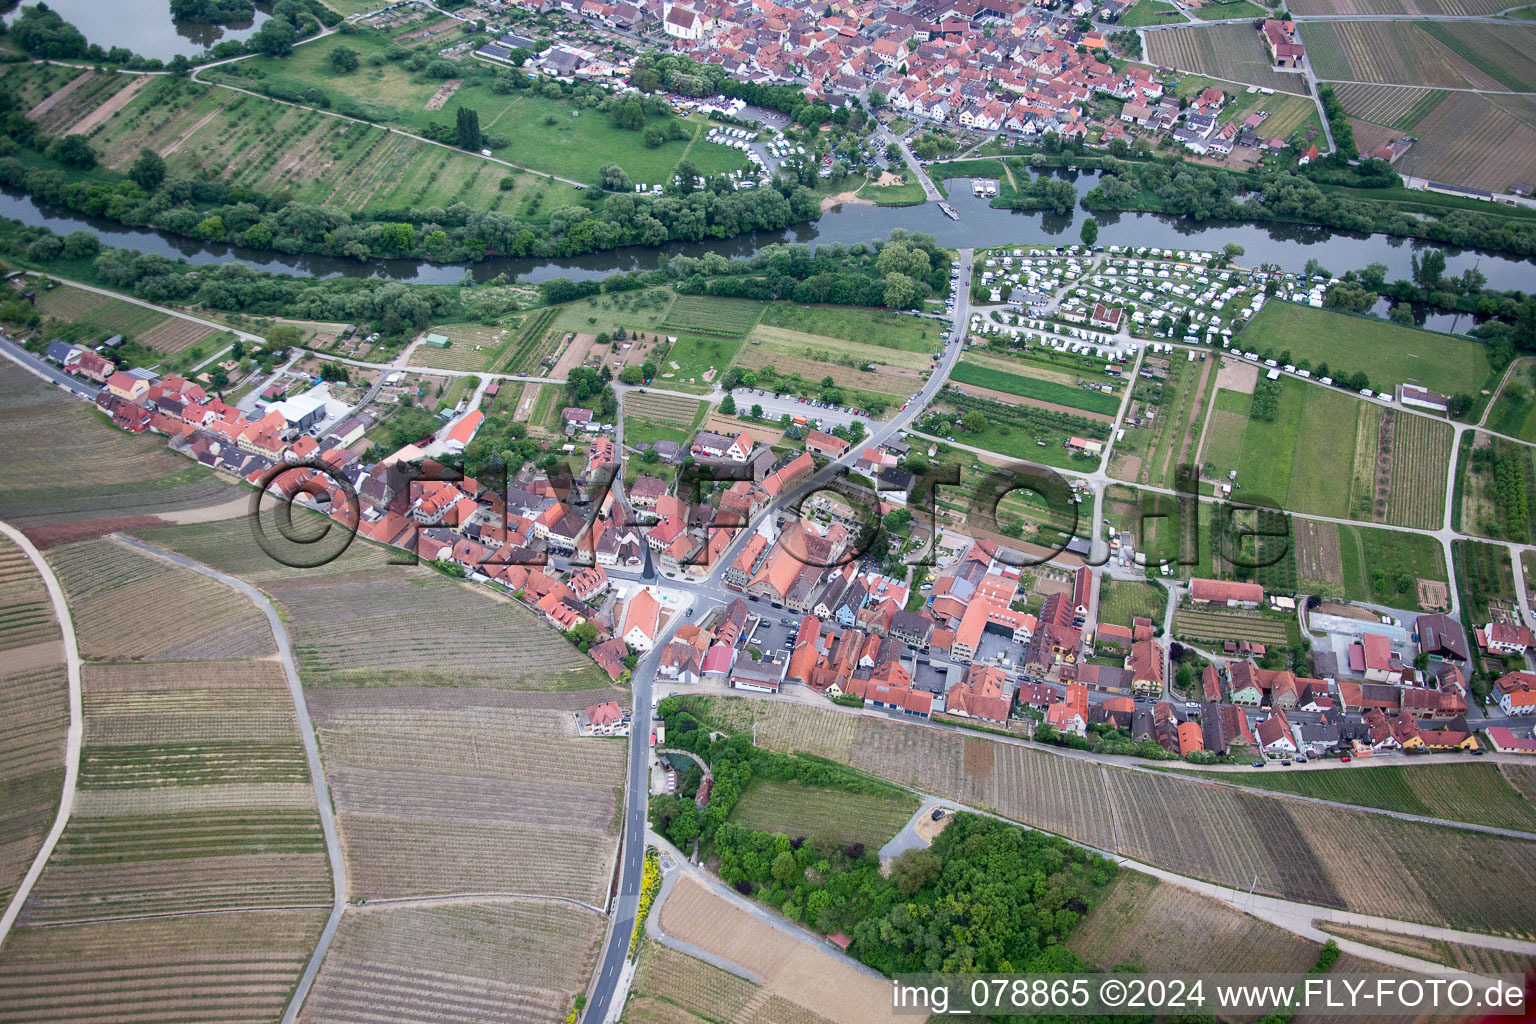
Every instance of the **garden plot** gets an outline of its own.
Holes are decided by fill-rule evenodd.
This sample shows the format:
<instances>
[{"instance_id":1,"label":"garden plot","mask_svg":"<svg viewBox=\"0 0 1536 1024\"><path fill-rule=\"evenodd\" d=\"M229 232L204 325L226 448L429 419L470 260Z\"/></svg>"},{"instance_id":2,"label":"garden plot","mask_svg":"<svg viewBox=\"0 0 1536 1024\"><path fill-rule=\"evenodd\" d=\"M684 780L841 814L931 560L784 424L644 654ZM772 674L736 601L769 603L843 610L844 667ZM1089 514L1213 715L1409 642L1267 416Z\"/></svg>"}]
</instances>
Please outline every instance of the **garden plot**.
<instances>
[{"instance_id":1,"label":"garden plot","mask_svg":"<svg viewBox=\"0 0 1536 1024\"><path fill-rule=\"evenodd\" d=\"M451 1017L492 1024L561 1020L587 986L602 938L604 918L599 914L559 903L466 900L431 906L370 906L349 908L299 1017L299 1022L368 1019L403 1021Z\"/></svg>"},{"instance_id":2,"label":"garden plot","mask_svg":"<svg viewBox=\"0 0 1536 1024\"><path fill-rule=\"evenodd\" d=\"M18 927L10 932L0 959L0 1021L68 1020L73 1024L165 1024L172 1021L262 1024L279 1019L315 946L327 917L324 910L221 914L47 928Z\"/></svg>"},{"instance_id":3,"label":"garden plot","mask_svg":"<svg viewBox=\"0 0 1536 1024\"><path fill-rule=\"evenodd\" d=\"M266 619L250 602L214 580L106 540L92 540L51 549L47 555L70 598L82 657L100 660L179 660L199 658L258 658L274 654L275 647Z\"/></svg>"},{"instance_id":4,"label":"garden plot","mask_svg":"<svg viewBox=\"0 0 1536 1024\"><path fill-rule=\"evenodd\" d=\"M412 351L411 366L456 370L487 370L502 358L521 321L514 317L510 322L499 325L474 324L470 323L434 326L429 330L450 339L450 347L440 349L421 344Z\"/></svg>"}]
</instances>

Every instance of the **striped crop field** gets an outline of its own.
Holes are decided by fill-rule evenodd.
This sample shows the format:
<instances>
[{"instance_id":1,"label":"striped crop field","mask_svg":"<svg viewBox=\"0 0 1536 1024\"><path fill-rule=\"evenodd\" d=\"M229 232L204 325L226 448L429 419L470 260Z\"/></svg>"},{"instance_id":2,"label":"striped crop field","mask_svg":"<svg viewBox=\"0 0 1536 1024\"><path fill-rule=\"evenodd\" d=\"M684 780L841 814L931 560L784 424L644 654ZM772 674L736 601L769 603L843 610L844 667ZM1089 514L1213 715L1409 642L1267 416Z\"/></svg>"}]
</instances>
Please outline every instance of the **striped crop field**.
<instances>
[{"instance_id":1,"label":"striped crop field","mask_svg":"<svg viewBox=\"0 0 1536 1024\"><path fill-rule=\"evenodd\" d=\"M0 539L0 674L0 792L5 796L0 802L0 907L7 904L37 853L56 812L63 782L65 733L68 726L68 699L60 627L54 618L43 581L23 551L7 539Z\"/></svg>"},{"instance_id":2,"label":"striped crop field","mask_svg":"<svg viewBox=\"0 0 1536 1024\"><path fill-rule=\"evenodd\" d=\"M1226 640L1247 640L1260 643L1285 645L1294 623L1267 617L1258 612L1204 610L1181 604L1175 613L1174 632L1177 636L1199 642L1211 643Z\"/></svg>"},{"instance_id":3,"label":"striped crop field","mask_svg":"<svg viewBox=\"0 0 1536 1024\"><path fill-rule=\"evenodd\" d=\"M439 905L398 907L377 904L348 910L298 1021L370 1020L389 1021L452 1019L498 1024L562 1020L587 985L603 934L604 919L600 914L563 904L526 901L463 901Z\"/></svg>"},{"instance_id":4,"label":"striped crop field","mask_svg":"<svg viewBox=\"0 0 1536 1024\"><path fill-rule=\"evenodd\" d=\"M333 797L344 836L354 893L371 898L471 891L545 893L600 904L606 891L615 843L614 825L627 750L624 742L577 738L571 712L511 707L498 690L421 690L318 690L312 703Z\"/></svg>"},{"instance_id":5,"label":"striped crop field","mask_svg":"<svg viewBox=\"0 0 1536 1024\"><path fill-rule=\"evenodd\" d=\"M327 913L322 910L222 914L44 928L19 927L10 932L0 959L0 1023L19 1024L66 1021L76 1024L262 1024L279 1019L320 934Z\"/></svg>"},{"instance_id":6,"label":"striped crop field","mask_svg":"<svg viewBox=\"0 0 1536 1024\"><path fill-rule=\"evenodd\" d=\"M1475 930L1527 934L1536 933L1536 907L1508 899L1501 879L1536 872L1536 844L1396 819L1377 814L1210 786L1174 775L1129 770L918 725L744 699L690 697L689 706L706 719L730 730L756 722L758 744L775 749L798 749L838 759L883 778L995 812L1025 824L1179 873L1245 890L1257 877L1257 889L1303 902ZM1439 892L1435 879L1457 876ZM1468 862L1481 865L1476 873L1459 869Z\"/></svg>"},{"instance_id":7,"label":"striped crop field","mask_svg":"<svg viewBox=\"0 0 1536 1024\"><path fill-rule=\"evenodd\" d=\"M1454 432L1449 424L1424 416L1398 415L1395 420L1395 450L1393 454L1391 484L1388 501L1388 522L1423 529L1439 529L1443 524L1447 480L1446 467L1451 464Z\"/></svg>"},{"instance_id":8,"label":"striped crop field","mask_svg":"<svg viewBox=\"0 0 1536 1024\"><path fill-rule=\"evenodd\" d=\"M1234 25L1191 26L1146 33L1147 55L1149 62L1232 82L1256 85L1301 95L1305 90L1305 77L1296 74L1277 72L1272 67L1266 47L1250 23Z\"/></svg>"},{"instance_id":9,"label":"striped crop field","mask_svg":"<svg viewBox=\"0 0 1536 1024\"><path fill-rule=\"evenodd\" d=\"M1301 15L1356 14L1366 15L1385 14L1470 16L1492 14L1504 9L1509 5L1502 0L1299 0L1289 5L1290 12Z\"/></svg>"},{"instance_id":10,"label":"striped crop field","mask_svg":"<svg viewBox=\"0 0 1536 1024\"><path fill-rule=\"evenodd\" d=\"M672 304L661 324L662 331L677 331L694 334L736 338L745 337L762 317L765 307L763 303L749 300L687 295L679 295Z\"/></svg>"},{"instance_id":11,"label":"striped crop field","mask_svg":"<svg viewBox=\"0 0 1536 1024\"><path fill-rule=\"evenodd\" d=\"M1411 131L1449 94L1444 90L1424 88L1403 88L1356 83L1341 83L1333 88L1349 115L1364 121L1405 132Z\"/></svg>"},{"instance_id":12,"label":"striped crop field","mask_svg":"<svg viewBox=\"0 0 1536 1024\"><path fill-rule=\"evenodd\" d=\"M245 599L212 579L107 540L92 540L50 549L48 557L69 595L82 656L93 660L169 660L265 657L276 651L266 619Z\"/></svg>"},{"instance_id":13,"label":"striped crop field","mask_svg":"<svg viewBox=\"0 0 1536 1024\"><path fill-rule=\"evenodd\" d=\"M684 397L652 394L641 395L634 392L627 392L622 400L626 418L631 416L690 430L698 419L702 403L698 400Z\"/></svg>"}]
</instances>

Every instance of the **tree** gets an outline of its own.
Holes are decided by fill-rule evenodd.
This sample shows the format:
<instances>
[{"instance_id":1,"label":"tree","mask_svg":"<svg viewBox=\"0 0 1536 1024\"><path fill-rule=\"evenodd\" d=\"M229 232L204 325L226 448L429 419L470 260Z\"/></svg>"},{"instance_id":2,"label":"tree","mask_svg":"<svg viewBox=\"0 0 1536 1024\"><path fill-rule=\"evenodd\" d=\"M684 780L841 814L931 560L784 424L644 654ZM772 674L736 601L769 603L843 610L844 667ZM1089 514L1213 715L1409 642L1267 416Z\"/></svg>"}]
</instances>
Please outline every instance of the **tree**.
<instances>
[{"instance_id":1,"label":"tree","mask_svg":"<svg viewBox=\"0 0 1536 1024\"><path fill-rule=\"evenodd\" d=\"M612 113L612 119L615 126L619 128L638 131L645 127L645 117L640 99L632 94L629 98L614 103Z\"/></svg>"},{"instance_id":2,"label":"tree","mask_svg":"<svg viewBox=\"0 0 1536 1024\"><path fill-rule=\"evenodd\" d=\"M480 126L477 111L466 107L460 107L457 112L457 120L456 133L459 147L471 151L479 150L483 144L483 137Z\"/></svg>"},{"instance_id":3,"label":"tree","mask_svg":"<svg viewBox=\"0 0 1536 1024\"><path fill-rule=\"evenodd\" d=\"M141 148L140 152L128 169L127 176L147 192L154 192L163 181L166 175L166 168L163 158L154 150L147 148Z\"/></svg>"},{"instance_id":4,"label":"tree","mask_svg":"<svg viewBox=\"0 0 1536 1024\"><path fill-rule=\"evenodd\" d=\"M328 60L333 69L339 73L345 74L353 72L359 67L360 57L357 51L345 46L338 46L329 53Z\"/></svg>"},{"instance_id":5,"label":"tree","mask_svg":"<svg viewBox=\"0 0 1536 1024\"><path fill-rule=\"evenodd\" d=\"M1413 254L1411 260L1413 283L1424 290L1433 290L1441 283L1446 265L1446 259L1444 251L1431 249L1423 252Z\"/></svg>"},{"instance_id":6,"label":"tree","mask_svg":"<svg viewBox=\"0 0 1536 1024\"><path fill-rule=\"evenodd\" d=\"M297 34L293 26L284 18L274 17L264 23L251 39L250 44L256 51L271 57L284 58L291 56L294 44L297 40Z\"/></svg>"},{"instance_id":7,"label":"tree","mask_svg":"<svg viewBox=\"0 0 1536 1024\"><path fill-rule=\"evenodd\" d=\"M606 191L619 192L628 192L632 189L633 184L628 174L618 164L610 164L601 168L599 175L600 186Z\"/></svg>"},{"instance_id":8,"label":"tree","mask_svg":"<svg viewBox=\"0 0 1536 1024\"><path fill-rule=\"evenodd\" d=\"M1099 227L1096 220L1090 217L1086 219L1082 225L1080 233L1080 237L1083 244L1090 247L1096 244L1099 233Z\"/></svg>"},{"instance_id":9,"label":"tree","mask_svg":"<svg viewBox=\"0 0 1536 1024\"><path fill-rule=\"evenodd\" d=\"M977 411L973 411L963 414L961 425L966 431L972 433L982 433L989 427L989 422L983 414Z\"/></svg>"},{"instance_id":10,"label":"tree","mask_svg":"<svg viewBox=\"0 0 1536 1024\"><path fill-rule=\"evenodd\" d=\"M736 403L734 397L730 395L726 395L720 404L719 409L722 414L731 415L736 413Z\"/></svg>"},{"instance_id":11,"label":"tree","mask_svg":"<svg viewBox=\"0 0 1536 1024\"><path fill-rule=\"evenodd\" d=\"M889 163L894 163L901 159L901 150L899 144L893 141L887 144L884 151L886 159Z\"/></svg>"},{"instance_id":12,"label":"tree","mask_svg":"<svg viewBox=\"0 0 1536 1024\"><path fill-rule=\"evenodd\" d=\"M1234 242L1229 242L1223 245L1222 252L1225 259L1229 263L1243 256L1245 252L1244 247Z\"/></svg>"},{"instance_id":13,"label":"tree","mask_svg":"<svg viewBox=\"0 0 1536 1024\"><path fill-rule=\"evenodd\" d=\"M1397 302L1390 308L1389 316L1392 322L1403 325L1412 326L1415 321L1414 313L1410 304L1406 302Z\"/></svg>"},{"instance_id":14,"label":"tree","mask_svg":"<svg viewBox=\"0 0 1536 1024\"><path fill-rule=\"evenodd\" d=\"M651 125L645 128L643 134L644 145L648 148L656 149L662 146L666 140L665 133L659 126Z\"/></svg>"},{"instance_id":15,"label":"tree","mask_svg":"<svg viewBox=\"0 0 1536 1024\"><path fill-rule=\"evenodd\" d=\"M48 158L73 167L87 169L95 166L97 160L95 152L80 135L68 135L54 140L48 147L46 154Z\"/></svg>"},{"instance_id":16,"label":"tree","mask_svg":"<svg viewBox=\"0 0 1536 1024\"><path fill-rule=\"evenodd\" d=\"M763 418L763 407L759 404L754 403L751 408L750 413L751 416L754 420Z\"/></svg>"},{"instance_id":17,"label":"tree","mask_svg":"<svg viewBox=\"0 0 1536 1024\"><path fill-rule=\"evenodd\" d=\"M921 291L916 281L904 274L893 272L886 276L883 292L883 303L887 308L896 309L906 308L915 305L920 297Z\"/></svg>"}]
</instances>

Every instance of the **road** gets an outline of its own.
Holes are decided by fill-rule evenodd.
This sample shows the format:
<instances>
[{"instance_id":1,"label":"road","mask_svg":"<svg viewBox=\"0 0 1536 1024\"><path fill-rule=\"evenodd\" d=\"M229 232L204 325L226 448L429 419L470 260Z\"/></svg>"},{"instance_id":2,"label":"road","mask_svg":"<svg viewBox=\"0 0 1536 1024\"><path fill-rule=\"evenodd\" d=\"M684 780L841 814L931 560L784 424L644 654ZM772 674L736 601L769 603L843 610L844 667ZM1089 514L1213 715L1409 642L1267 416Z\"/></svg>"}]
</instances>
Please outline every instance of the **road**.
<instances>
[{"instance_id":1,"label":"road","mask_svg":"<svg viewBox=\"0 0 1536 1024\"><path fill-rule=\"evenodd\" d=\"M582 1021L597 1024L609 1019L637 913L644 854L648 798L649 729L640 726L640 715L649 713L655 674L662 650L677 627L690 619L678 614L632 675L632 706L637 720L630 737L630 757L618 893L598 969ZM876 446L895 437L938 392L959 358L962 347L957 331L944 351L938 368L923 385L918 399L876 430L863 446L855 446L842 458L822 468L812 479L771 505L758 521L771 517L832 480L842 468L851 467L866 446ZM723 575L753 531L744 529L704 579L688 582L667 580L665 586L691 592L695 598L724 596ZM951 322L958 326L969 322L968 287L958 287ZM960 282L969 282L974 251L962 248L959 253Z\"/></svg>"},{"instance_id":2,"label":"road","mask_svg":"<svg viewBox=\"0 0 1536 1024\"><path fill-rule=\"evenodd\" d=\"M94 402L101 389L69 375L45 360L34 355L4 334L0 334L0 352L25 370L88 401Z\"/></svg>"},{"instance_id":3,"label":"road","mask_svg":"<svg viewBox=\"0 0 1536 1024\"><path fill-rule=\"evenodd\" d=\"M34 544L19 529L0 521L0 532L24 552L42 578L55 616L60 626L66 666L69 714L64 761L65 771L58 813L37 854L0 918L0 947L4 941L67 826L71 813L79 772L83 732L83 708L81 662L70 610L62 588L50 567Z\"/></svg>"},{"instance_id":4,"label":"road","mask_svg":"<svg viewBox=\"0 0 1536 1024\"><path fill-rule=\"evenodd\" d=\"M347 901L347 874L336 825L333 807L312 721L309 714L295 660L286 629L273 603L260 591L243 581L176 553L166 551L117 533L112 540L151 556L216 580L242 594L263 612L271 629L295 709L315 796L333 881L333 906L313 953L284 1012L281 1024L293 1024L339 926Z\"/></svg>"}]
</instances>

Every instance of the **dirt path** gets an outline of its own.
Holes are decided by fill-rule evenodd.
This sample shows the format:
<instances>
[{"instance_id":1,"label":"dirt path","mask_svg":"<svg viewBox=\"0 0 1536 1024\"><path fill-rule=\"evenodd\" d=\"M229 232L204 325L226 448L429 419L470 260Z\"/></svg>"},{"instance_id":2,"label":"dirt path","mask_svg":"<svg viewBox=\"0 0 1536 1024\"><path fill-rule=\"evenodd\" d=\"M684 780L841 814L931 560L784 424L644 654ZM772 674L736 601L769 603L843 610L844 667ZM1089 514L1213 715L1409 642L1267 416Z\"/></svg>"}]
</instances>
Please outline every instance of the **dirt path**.
<instances>
[{"instance_id":1,"label":"dirt path","mask_svg":"<svg viewBox=\"0 0 1536 1024\"><path fill-rule=\"evenodd\" d=\"M1071 407L968 384L963 384L950 381L951 385L962 392L1002 402L1011 405L1020 405L1069 414L1104 423L1114 423L1114 416L1092 412Z\"/></svg>"},{"instance_id":2,"label":"dirt path","mask_svg":"<svg viewBox=\"0 0 1536 1024\"><path fill-rule=\"evenodd\" d=\"M30 120L37 120L44 116L55 106L65 99L88 80L94 76L94 72L86 70L60 88L43 99L26 114Z\"/></svg>"},{"instance_id":3,"label":"dirt path","mask_svg":"<svg viewBox=\"0 0 1536 1024\"><path fill-rule=\"evenodd\" d=\"M152 80L147 76L139 76L95 108L83 118L67 130L64 134L89 134L129 103L139 91Z\"/></svg>"},{"instance_id":4,"label":"dirt path","mask_svg":"<svg viewBox=\"0 0 1536 1024\"><path fill-rule=\"evenodd\" d=\"M1200 439L1191 439L1190 428L1195 417L1199 416L1204 407L1205 394L1210 375L1211 363L1208 359L1201 364L1202 368L1191 410L1190 419L1184 423L1182 441L1178 452L1180 464L1188 464L1191 445L1196 445L1196 451L1203 442L1206 424L1202 423ZM1165 459L1162 478L1166 482L1169 478L1169 467ZM1170 446L1168 458L1173 458L1173 450Z\"/></svg>"}]
</instances>

